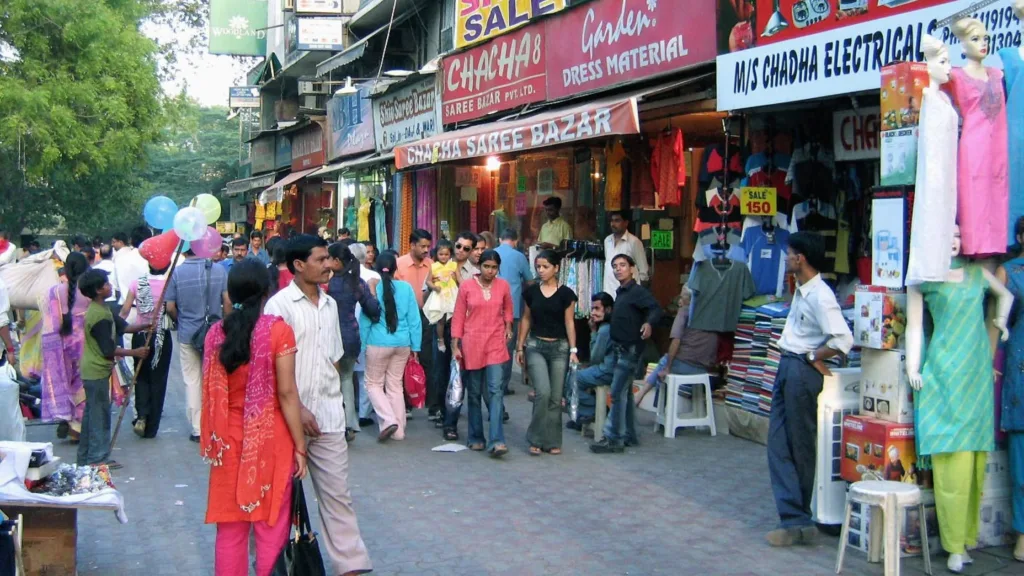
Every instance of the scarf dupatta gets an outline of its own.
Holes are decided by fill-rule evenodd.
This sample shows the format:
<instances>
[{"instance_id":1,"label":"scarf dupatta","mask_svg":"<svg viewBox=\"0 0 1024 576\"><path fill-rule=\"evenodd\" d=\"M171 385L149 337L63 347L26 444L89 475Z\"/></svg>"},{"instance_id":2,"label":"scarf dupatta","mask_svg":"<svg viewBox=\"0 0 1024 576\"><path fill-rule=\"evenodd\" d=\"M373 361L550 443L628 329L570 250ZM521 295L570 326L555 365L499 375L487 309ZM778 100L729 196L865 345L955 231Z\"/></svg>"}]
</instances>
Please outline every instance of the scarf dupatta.
<instances>
[{"instance_id":1,"label":"scarf dupatta","mask_svg":"<svg viewBox=\"0 0 1024 576\"><path fill-rule=\"evenodd\" d=\"M274 425L274 400L276 393L276 379L271 339L271 327L280 317L263 314L257 322L252 334L248 377L245 393L241 454L236 489L236 502L243 511L250 513L262 504L264 496L270 491L275 471L275 453L272 448ZM218 358L225 339L222 322L217 322L210 329L206 342L203 365L203 405L201 419L201 456L212 466L223 466L223 455L226 451L240 448L230 446L226 441L230 428L228 374Z\"/></svg>"},{"instance_id":2,"label":"scarf dupatta","mask_svg":"<svg viewBox=\"0 0 1024 576\"><path fill-rule=\"evenodd\" d=\"M148 276L144 275L137 280L137 294L136 303L139 313L148 315L154 312L156 302L153 295ZM160 362L164 340L163 319L166 308L166 304L161 304L160 310L153 324L154 335L153 336L154 350L150 360L151 368L155 370Z\"/></svg>"}]
</instances>

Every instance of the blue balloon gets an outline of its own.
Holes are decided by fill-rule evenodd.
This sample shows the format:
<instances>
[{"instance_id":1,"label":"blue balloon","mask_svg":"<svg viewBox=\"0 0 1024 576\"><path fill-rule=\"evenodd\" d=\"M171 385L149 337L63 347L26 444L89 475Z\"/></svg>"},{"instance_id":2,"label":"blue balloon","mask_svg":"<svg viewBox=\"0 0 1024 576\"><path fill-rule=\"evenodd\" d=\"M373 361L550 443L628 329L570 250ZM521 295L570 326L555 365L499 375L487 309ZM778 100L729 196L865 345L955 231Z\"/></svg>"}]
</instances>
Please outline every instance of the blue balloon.
<instances>
[{"instance_id":1,"label":"blue balloon","mask_svg":"<svg viewBox=\"0 0 1024 576\"><path fill-rule=\"evenodd\" d=\"M162 230L167 230L173 228L174 218L178 210L176 203L166 196L154 196L148 200L145 205L143 214L145 220L148 225L155 229Z\"/></svg>"}]
</instances>

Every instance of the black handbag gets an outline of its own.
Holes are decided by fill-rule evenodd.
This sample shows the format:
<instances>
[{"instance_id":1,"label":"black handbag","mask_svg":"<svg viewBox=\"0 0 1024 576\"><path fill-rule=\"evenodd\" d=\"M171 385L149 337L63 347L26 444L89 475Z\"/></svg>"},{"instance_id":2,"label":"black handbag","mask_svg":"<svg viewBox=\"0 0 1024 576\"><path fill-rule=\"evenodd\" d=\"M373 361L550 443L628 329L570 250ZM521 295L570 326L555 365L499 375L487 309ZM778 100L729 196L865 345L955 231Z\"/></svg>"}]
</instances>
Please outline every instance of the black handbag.
<instances>
[{"instance_id":1,"label":"black handbag","mask_svg":"<svg viewBox=\"0 0 1024 576\"><path fill-rule=\"evenodd\" d=\"M312 531L301 480L293 478L292 503L292 521L295 531L283 549L274 566L271 576L327 576L315 533Z\"/></svg>"},{"instance_id":2,"label":"black handbag","mask_svg":"<svg viewBox=\"0 0 1024 576\"><path fill-rule=\"evenodd\" d=\"M206 336L213 323L219 319L219 316L212 316L210 312L209 291L210 276L212 275L212 261L206 259L205 266L206 279L203 285L203 290L202 294L205 304L205 311L202 323L195 333L193 334L189 343L201 356L204 352Z\"/></svg>"}]
</instances>

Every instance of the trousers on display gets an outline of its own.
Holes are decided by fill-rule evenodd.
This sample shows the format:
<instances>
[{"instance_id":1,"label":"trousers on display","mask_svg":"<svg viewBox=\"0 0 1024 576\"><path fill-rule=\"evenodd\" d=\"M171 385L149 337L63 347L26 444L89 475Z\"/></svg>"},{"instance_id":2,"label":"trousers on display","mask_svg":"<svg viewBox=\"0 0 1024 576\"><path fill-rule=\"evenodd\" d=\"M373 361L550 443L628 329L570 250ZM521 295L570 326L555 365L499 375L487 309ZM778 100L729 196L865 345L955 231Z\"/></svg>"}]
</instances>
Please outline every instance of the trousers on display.
<instances>
[{"instance_id":1,"label":"trousers on display","mask_svg":"<svg viewBox=\"0 0 1024 576\"><path fill-rule=\"evenodd\" d=\"M941 540L944 550L951 554L963 554L967 548L977 544L980 525L980 507L987 455L985 452L956 452L932 454L934 493Z\"/></svg>"}]
</instances>

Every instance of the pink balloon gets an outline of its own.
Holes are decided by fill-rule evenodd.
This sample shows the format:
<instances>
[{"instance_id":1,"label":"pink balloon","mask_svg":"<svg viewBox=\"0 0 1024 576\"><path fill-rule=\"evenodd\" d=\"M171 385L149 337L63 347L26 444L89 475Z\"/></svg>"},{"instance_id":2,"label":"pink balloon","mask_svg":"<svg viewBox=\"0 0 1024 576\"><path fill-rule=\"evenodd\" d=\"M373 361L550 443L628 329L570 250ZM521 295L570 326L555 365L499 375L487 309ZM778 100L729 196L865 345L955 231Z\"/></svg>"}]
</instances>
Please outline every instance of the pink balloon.
<instances>
[{"instance_id":1,"label":"pink balloon","mask_svg":"<svg viewBox=\"0 0 1024 576\"><path fill-rule=\"evenodd\" d=\"M216 229L212 227L208 227L206 231L201 238L191 242L191 249L196 255L203 258L207 258L211 257L219 251L223 241Z\"/></svg>"}]
</instances>

